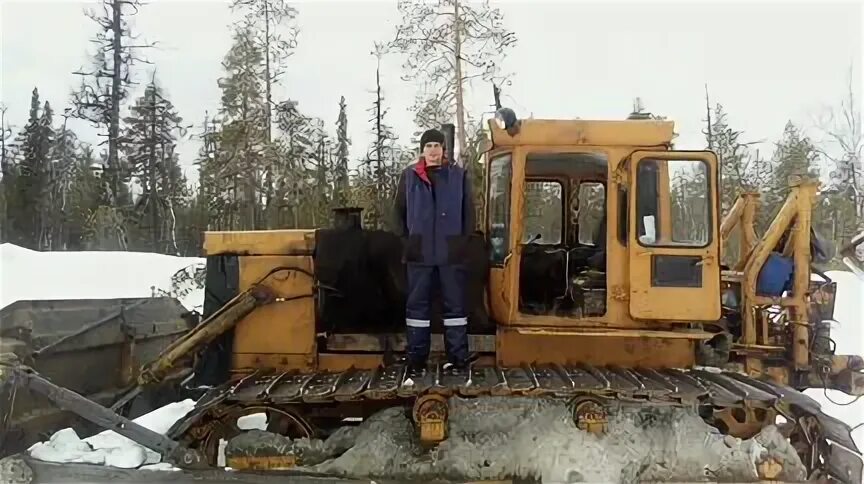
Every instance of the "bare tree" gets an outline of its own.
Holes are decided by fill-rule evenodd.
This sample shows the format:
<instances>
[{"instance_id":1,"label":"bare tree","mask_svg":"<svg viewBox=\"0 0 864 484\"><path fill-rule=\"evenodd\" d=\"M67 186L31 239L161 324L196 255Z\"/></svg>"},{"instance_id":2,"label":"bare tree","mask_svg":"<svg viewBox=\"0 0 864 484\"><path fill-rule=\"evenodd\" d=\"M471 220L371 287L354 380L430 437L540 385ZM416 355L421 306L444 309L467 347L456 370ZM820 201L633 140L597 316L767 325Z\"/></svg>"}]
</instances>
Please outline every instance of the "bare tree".
<instances>
[{"instance_id":1,"label":"bare tree","mask_svg":"<svg viewBox=\"0 0 864 484\"><path fill-rule=\"evenodd\" d=\"M82 77L82 82L78 91L72 93L73 117L86 120L98 127L106 127L108 148L107 167L108 184L115 199L122 196L121 183L124 177L119 158L120 113L121 105L127 99L129 85L133 85L131 67L136 62L150 63L136 55L139 49L153 47L155 43L136 44L137 36L133 35L127 21L128 17L135 15L143 4L138 0L101 0L102 13L98 14L93 11L86 11L86 15L98 25L100 29L92 40L98 47L93 57L92 66L88 69L82 68L73 73Z\"/></svg>"},{"instance_id":2,"label":"bare tree","mask_svg":"<svg viewBox=\"0 0 864 484\"><path fill-rule=\"evenodd\" d=\"M371 132L375 137L367 152L365 159L362 163L366 173L356 179L361 186L357 187L361 193L357 198L361 203L367 207L366 218L372 226L383 227L386 211L384 205L391 193L388 189L389 183L393 170L388 169L394 164L394 144L396 140L396 136L391 127L387 125L385 120L388 110L385 106L385 99L381 84L381 60L388 50L384 44L376 42L372 53L376 58L376 65L374 99L372 106L367 110L370 114L369 122L372 126Z\"/></svg>"},{"instance_id":3,"label":"bare tree","mask_svg":"<svg viewBox=\"0 0 864 484\"><path fill-rule=\"evenodd\" d=\"M856 225L864 221L864 180L862 180L862 151L864 151L864 137L860 107L856 100L852 82L853 76L852 66L850 66L847 81L847 90L838 108L832 109L817 122L817 126L826 138L817 143L819 153L834 164L834 168L830 173L832 190L852 199L855 207Z\"/></svg>"},{"instance_id":4,"label":"bare tree","mask_svg":"<svg viewBox=\"0 0 864 484\"><path fill-rule=\"evenodd\" d=\"M335 168L334 204L337 206L343 206L347 201L349 186L348 164L349 148L351 141L348 135L348 122L346 108L345 97L341 95L339 106L339 111L337 121L337 144L336 153L337 161Z\"/></svg>"},{"instance_id":5,"label":"bare tree","mask_svg":"<svg viewBox=\"0 0 864 484\"><path fill-rule=\"evenodd\" d=\"M399 0L398 7L403 19L394 39L389 46L406 55L404 80L419 81L423 87L417 97L414 108L417 123L421 128L438 126L442 122L452 119L454 111L458 127L459 158L463 161L467 148L467 122L465 110L465 84L476 78L495 83L502 76L500 66L507 48L513 46L516 40L515 34L505 29L502 24L502 15L498 9L490 8L487 0L475 7L457 0L439 0L435 3L407 0Z\"/></svg>"}]
</instances>

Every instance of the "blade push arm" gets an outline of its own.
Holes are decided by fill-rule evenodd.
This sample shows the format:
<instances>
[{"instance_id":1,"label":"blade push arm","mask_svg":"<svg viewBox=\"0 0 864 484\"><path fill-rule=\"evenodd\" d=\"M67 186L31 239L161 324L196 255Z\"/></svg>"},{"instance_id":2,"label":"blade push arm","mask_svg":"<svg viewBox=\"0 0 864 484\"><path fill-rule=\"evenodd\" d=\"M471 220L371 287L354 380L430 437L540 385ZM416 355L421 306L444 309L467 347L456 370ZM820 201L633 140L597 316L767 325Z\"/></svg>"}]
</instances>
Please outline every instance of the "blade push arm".
<instances>
[{"instance_id":1,"label":"blade push arm","mask_svg":"<svg viewBox=\"0 0 864 484\"><path fill-rule=\"evenodd\" d=\"M39 375L31 369L12 363L0 362L0 378L4 383L27 388L44 396L59 408L73 413L95 424L124 436L162 455L164 460L184 469L199 469L207 467L200 454L196 451L181 445L177 442L121 416L110 410L72 391L56 385Z\"/></svg>"}]
</instances>

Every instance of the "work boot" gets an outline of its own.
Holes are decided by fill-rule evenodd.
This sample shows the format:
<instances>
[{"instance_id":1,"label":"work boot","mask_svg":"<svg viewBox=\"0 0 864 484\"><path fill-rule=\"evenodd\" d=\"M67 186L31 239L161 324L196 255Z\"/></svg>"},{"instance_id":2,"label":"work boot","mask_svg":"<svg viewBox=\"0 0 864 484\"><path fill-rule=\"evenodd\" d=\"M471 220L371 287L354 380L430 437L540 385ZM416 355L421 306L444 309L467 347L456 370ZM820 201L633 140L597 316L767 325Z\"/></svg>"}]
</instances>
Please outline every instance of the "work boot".
<instances>
[{"instance_id":1,"label":"work boot","mask_svg":"<svg viewBox=\"0 0 864 484\"><path fill-rule=\"evenodd\" d=\"M446 374L454 376L468 375L467 374L470 364L467 360L466 361L456 362L448 362L442 365L442 371Z\"/></svg>"},{"instance_id":2,"label":"work boot","mask_svg":"<svg viewBox=\"0 0 864 484\"><path fill-rule=\"evenodd\" d=\"M425 374L427 368L425 364L409 362L407 369L406 376L409 378L415 379L421 377Z\"/></svg>"}]
</instances>

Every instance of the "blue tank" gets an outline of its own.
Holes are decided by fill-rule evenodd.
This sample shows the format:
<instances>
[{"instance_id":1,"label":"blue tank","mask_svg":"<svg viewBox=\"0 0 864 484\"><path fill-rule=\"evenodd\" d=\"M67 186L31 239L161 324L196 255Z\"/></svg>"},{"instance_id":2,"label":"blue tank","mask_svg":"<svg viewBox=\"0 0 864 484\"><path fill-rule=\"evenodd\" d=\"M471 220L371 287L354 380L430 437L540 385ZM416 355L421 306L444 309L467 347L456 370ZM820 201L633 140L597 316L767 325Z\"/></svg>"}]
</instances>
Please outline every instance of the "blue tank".
<instances>
[{"instance_id":1,"label":"blue tank","mask_svg":"<svg viewBox=\"0 0 864 484\"><path fill-rule=\"evenodd\" d=\"M759 274L756 286L756 292L758 296L777 297L782 296L783 292L792 289L792 285L794 270L794 262L791 258L785 257L775 252L770 254Z\"/></svg>"}]
</instances>

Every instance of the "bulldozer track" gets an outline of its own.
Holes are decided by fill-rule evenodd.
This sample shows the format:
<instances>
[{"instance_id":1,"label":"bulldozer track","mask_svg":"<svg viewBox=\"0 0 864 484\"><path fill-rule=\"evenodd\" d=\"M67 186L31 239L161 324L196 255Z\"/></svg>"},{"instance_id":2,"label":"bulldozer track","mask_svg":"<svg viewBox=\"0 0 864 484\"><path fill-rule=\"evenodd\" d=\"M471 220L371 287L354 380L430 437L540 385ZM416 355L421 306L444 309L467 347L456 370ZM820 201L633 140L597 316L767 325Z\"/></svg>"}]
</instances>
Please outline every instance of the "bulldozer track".
<instances>
[{"instance_id":1,"label":"bulldozer track","mask_svg":"<svg viewBox=\"0 0 864 484\"><path fill-rule=\"evenodd\" d=\"M187 440L205 422L224 413L224 408L262 405L302 407L311 404L369 401L408 401L427 394L468 398L480 396L535 396L561 398L593 397L611 402L626 402L717 408L771 409L791 422L816 421L805 437L824 459L824 469L845 482L860 482L862 467L861 452L853 440L850 426L824 413L817 401L794 389L732 372L709 369L631 369L582 365L526 365L511 368L475 367L461 374L450 374L438 366L433 366L422 376L409 380L405 364L394 364L372 370L350 369L346 371L254 373L208 391L199 401L195 409L169 431L170 438Z\"/></svg>"}]
</instances>

